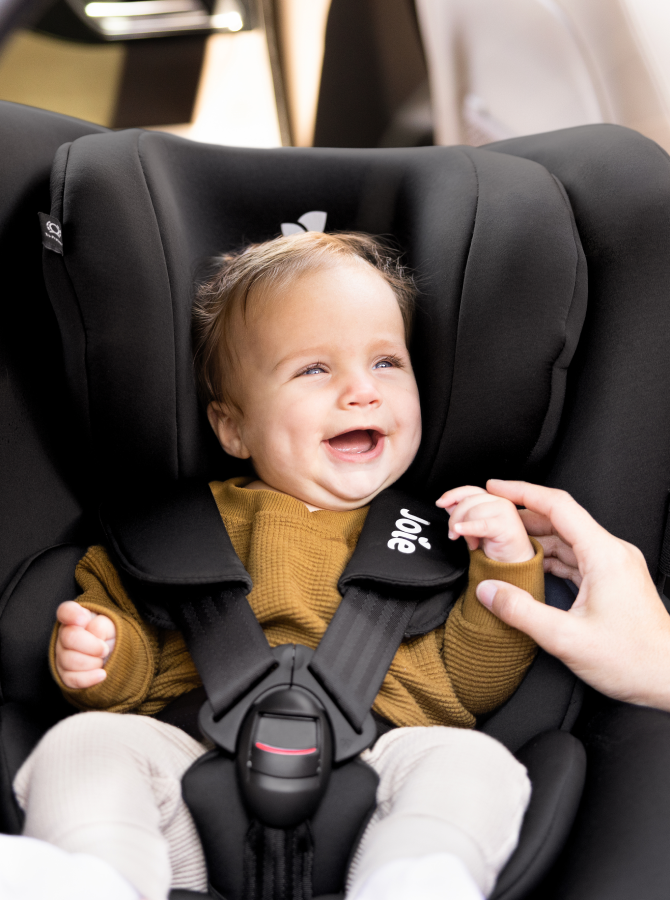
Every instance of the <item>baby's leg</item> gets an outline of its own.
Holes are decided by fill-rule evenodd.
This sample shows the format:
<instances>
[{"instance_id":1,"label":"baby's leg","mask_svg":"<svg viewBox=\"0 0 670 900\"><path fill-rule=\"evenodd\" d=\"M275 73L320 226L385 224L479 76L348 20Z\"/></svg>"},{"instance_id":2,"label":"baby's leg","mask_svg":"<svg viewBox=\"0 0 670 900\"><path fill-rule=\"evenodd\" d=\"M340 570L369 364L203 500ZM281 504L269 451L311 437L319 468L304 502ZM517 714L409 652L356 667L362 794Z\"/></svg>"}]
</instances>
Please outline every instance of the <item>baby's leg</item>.
<instances>
[{"instance_id":1,"label":"baby's leg","mask_svg":"<svg viewBox=\"0 0 670 900\"><path fill-rule=\"evenodd\" d=\"M361 757L379 773L378 806L364 834L349 871L347 896L355 897L374 872L386 866L390 881L399 882L398 860L419 861L430 877L430 873L448 872L463 863L481 892L487 896L516 845L524 813L530 797L530 783L525 769L502 744L479 732L445 727L399 728L386 734ZM454 896L444 883L444 897ZM474 885L471 893L463 892L458 896L476 896ZM382 889L369 896L386 896ZM397 889L388 896L402 896ZM442 867L436 854L442 854ZM386 881L380 871L378 880Z\"/></svg>"},{"instance_id":2,"label":"baby's leg","mask_svg":"<svg viewBox=\"0 0 670 900\"><path fill-rule=\"evenodd\" d=\"M181 776L206 748L179 729L148 717L88 711L62 721L47 733L17 774L14 784L15 795L26 814L24 834L44 840L70 852L80 852L100 857L114 867L146 900L165 900L171 887L188 887L194 890L206 890L206 870L201 846L192 818L181 797Z\"/></svg>"}]
</instances>

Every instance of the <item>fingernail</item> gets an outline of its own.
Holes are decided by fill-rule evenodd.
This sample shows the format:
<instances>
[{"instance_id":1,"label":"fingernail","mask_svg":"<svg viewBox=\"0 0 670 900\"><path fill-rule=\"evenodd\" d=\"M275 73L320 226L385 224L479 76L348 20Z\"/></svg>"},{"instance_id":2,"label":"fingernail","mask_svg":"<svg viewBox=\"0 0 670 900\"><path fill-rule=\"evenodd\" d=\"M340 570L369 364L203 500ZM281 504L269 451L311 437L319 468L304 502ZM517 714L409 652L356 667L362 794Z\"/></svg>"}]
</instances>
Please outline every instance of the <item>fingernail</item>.
<instances>
[{"instance_id":1,"label":"fingernail","mask_svg":"<svg viewBox=\"0 0 670 900\"><path fill-rule=\"evenodd\" d=\"M498 587L493 581L483 581L476 587L476 595L479 600L486 608L490 609L498 589Z\"/></svg>"}]
</instances>

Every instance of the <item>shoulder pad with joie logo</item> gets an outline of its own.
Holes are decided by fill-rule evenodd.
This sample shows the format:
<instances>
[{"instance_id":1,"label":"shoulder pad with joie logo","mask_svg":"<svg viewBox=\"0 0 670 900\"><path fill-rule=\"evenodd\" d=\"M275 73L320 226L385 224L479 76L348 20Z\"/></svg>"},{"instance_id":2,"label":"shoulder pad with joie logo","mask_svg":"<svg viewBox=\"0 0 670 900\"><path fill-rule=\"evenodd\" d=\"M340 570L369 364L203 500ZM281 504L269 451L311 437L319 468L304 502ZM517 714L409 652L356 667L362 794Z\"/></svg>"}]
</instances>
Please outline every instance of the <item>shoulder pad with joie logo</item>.
<instances>
[{"instance_id":1,"label":"shoulder pad with joie logo","mask_svg":"<svg viewBox=\"0 0 670 900\"><path fill-rule=\"evenodd\" d=\"M355 551L338 584L340 592L355 584L366 585L389 597L410 596L420 601L406 633L407 637L427 632L445 621L450 609L462 590L469 563L469 554L464 539L448 540L448 515L445 511L391 487L378 495L373 501Z\"/></svg>"}]
</instances>

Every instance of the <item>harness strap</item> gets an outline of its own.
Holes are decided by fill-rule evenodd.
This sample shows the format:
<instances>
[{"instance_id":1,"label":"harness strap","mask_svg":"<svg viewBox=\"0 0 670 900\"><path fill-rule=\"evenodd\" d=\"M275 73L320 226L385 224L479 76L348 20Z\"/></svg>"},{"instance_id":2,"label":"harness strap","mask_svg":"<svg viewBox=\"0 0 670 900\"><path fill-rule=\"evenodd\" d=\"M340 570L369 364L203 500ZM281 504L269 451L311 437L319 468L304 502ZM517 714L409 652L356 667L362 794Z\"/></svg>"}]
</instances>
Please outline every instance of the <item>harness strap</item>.
<instances>
[{"instance_id":1,"label":"harness strap","mask_svg":"<svg viewBox=\"0 0 670 900\"><path fill-rule=\"evenodd\" d=\"M264 633L249 605L244 587L231 586L218 590L198 592L190 589L183 603L175 605L173 612L200 677L215 715L221 715L277 664Z\"/></svg>"},{"instance_id":2,"label":"harness strap","mask_svg":"<svg viewBox=\"0 0 670 900\"><path fill-rule=\"evenodd\" d=\"M330 695L355 729L359 732L381 686L401 642L416 605L416 601L391 599L365 587L353 586L347 589L309 665L310 670Z\"/></svg>"},{"instance_id":3,"label":"harness strap","mask_svg":"<svg viewBox=\"0 0 670 900\"><path fill-rule=\"evenodd\" d=\"M314 849L310 828L306 822L289 829L273 829L254 821L250 826L245 839L243 867L244 871L244 900L312 900L312 873Z\"/></svg>"},{"instance_id":4,"label":"harness strap","mask_svg":"<svg viewBox=\"0 0 670 900\"><path fill-rule=\"evenodd\" d=\"M389 598L369 588L354 585L348 587L323 637L308 666L309 671L321 685L356 732L361 733L366 718L401 642L417 601ZM201 593L191 588L182 603L174 605L172 612L199 673L215 718L226 712L278 665L276 653L271 650L266 637L251 609L243 586L232 585L218 590L203 589Z\"/></svg>"}]
</instances>

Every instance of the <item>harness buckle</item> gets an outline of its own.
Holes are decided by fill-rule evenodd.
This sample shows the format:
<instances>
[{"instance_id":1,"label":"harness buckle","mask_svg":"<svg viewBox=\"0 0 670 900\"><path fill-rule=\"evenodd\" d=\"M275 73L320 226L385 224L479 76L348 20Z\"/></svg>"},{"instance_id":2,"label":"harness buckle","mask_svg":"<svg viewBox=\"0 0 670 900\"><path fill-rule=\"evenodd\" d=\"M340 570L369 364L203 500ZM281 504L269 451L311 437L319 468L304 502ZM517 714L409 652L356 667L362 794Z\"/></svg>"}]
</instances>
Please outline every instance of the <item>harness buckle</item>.
<instances>
[{"instance_id":1,"label":"harness buckle","mask_svg":"<svg viewBox=\"0 0 670 900\"><path fill-rule=\"evenodd\" d=\"M327 786L332 765L332 751L331 730L324 710L313 695L298 686L268 692L249 710L240 734L237 757L238 781L249 810L262 823L273 828L292 828L313 815Z\"/></svg>"},{"instance_id":2,"label":"harness buckle","mask_svg":"<svg viewBox=\"0 0 670 900\"><path fill-rule=\"evenodd\" d=\"M231 756L235 756L242 747L238 744L248 713L263 700L278 691L301 693L323 710L324 722L329 726L332 745L332 759L336 765L352 758L370 745L376 737L376 725L369 711L360 729L355 728L308 667L315 652L302 645L286 644L273 648L272 652L278 664L249 691L229 709L217 717L209 701L205 702L200 711L198 721L201 732L217 746Z\"/></svg>"}]
</instances>

